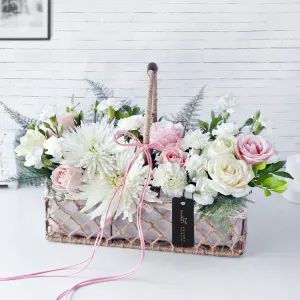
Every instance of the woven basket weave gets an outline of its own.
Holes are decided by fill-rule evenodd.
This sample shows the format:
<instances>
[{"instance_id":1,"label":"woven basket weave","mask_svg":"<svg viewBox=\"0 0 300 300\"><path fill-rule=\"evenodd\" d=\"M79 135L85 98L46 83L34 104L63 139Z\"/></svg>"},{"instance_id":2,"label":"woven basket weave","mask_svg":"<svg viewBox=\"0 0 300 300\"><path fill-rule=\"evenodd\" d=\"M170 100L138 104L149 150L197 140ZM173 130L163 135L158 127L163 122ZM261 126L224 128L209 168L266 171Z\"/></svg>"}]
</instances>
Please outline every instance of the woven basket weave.
<instances>
[{"instance_id":1,"label":"woven basket weave","mask_svg":"<svg viewBox=\"0 0 300 300\"><path fill-rule=\"evenodd\" d=\"M245 246L247 230L247 220L246 211L243 213L231 218L230 223L226 232L219 229L219 224L215 224L210 220L197 217L197 213L195 211L194 239L195 243L193 247L175 247L172 243L172 199L167 197L161 196L162 204L151 204L144 203L142 217L142 226L146 245L146 249L184 253L215 255L220 256L239 256L243 254ZM46 230L47 238L52 241L76 243L81 244L94 244L95 240L99 231L99 219L91 220L88 215L80 211L85 205L87 199L81 199L76 195L70 195L55 192L48 186L45 191L46 217ZM140 248L140 242L135 220L130 222L118 218L109 225L105 226L102 244L104 246L130 248ZM149 143L149 134L151 122L157 121L157 77L156 79L157 68L155 64L149 64L148 71L149 79L149 88L145 119L144 143Z\"/></svg>"}]
</instances>

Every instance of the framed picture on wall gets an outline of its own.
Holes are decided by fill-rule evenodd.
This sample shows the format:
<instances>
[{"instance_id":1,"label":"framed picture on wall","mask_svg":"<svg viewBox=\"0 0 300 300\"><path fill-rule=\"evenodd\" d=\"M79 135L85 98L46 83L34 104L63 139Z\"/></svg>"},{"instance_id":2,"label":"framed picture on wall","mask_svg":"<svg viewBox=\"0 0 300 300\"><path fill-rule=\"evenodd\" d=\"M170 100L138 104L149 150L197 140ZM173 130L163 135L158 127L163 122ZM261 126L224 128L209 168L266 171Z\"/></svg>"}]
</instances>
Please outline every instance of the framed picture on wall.
<instances>
[{"instance_id":1,"label":"framed picture on wall","mask_svg":"<svg viewBox=\"0 0 300 300\"><path fill-rule=\"evenodd\" d=\"M46 40L50 39L50 0L0 0L0 40Z\"/></svg>"}]
</instances>

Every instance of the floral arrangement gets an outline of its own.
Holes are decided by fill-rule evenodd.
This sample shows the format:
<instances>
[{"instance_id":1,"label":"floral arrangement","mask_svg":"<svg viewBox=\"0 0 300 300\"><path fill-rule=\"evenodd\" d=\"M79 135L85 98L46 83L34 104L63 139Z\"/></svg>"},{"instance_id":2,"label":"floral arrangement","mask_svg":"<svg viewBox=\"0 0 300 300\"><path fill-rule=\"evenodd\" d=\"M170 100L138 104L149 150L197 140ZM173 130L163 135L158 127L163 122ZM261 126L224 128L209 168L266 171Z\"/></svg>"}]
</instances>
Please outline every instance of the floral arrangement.
<instances>
[{"instance_id":1,"label":"floral arrangement","mask_svg":"<svg viewBox=\"0 0 300 300\"><path fill-rule=\"evenodd\" d=\"M160 192L170 197L184 197L194 199L199 214L208 217L224 218L243 211L247 195L256 187L262 189L266 197L273 192L282 193L287 189L287 182L282 178L292 178L290 174L283 170L285 162L280 160L275 149L263 134L266 124L261 118L259 111L239 126L230 119L233 112L234 98L227 96L221 97L215 110L208 121L199 120L195 121L195 111L190 110L191 104L198 109L202 96L202 92L185 107L189 112L181 112L171 120L164 118L152 124L150 131L150 143L153 147L153 171L151 183L147 188L145 202L161 202ZM93 104L91 113L86 116L72 98L71 106L61 113L54 107L45 109L38 120L30 120L16 150L17 156L21 158L22 172L18 178L29 180L33 176L50 180L53 189L59 192L71 194L80 194L88 201L83 210L93 218L103 215L110 205L111 214L116 218L120 216L132 222L147 173L147 168L143 155L139 156L132 167L124 183L120 204L115 199L111 205L110 201L122 182L127 169L136 154L136 149L116 144L115 134L119 129L128 131L143 142L144 115L141 109L125 100L120 100L109 95L101 97ZM130 143L130 138L123 138L123 143Z\"/></svg>"}]
</instances>

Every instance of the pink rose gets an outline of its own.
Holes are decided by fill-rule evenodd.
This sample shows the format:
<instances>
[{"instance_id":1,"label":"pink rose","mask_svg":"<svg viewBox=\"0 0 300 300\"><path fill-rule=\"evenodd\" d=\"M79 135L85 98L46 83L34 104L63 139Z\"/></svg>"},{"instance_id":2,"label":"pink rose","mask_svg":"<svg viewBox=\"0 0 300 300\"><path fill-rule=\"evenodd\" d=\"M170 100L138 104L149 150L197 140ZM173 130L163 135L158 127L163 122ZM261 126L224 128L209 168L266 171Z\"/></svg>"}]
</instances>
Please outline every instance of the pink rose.
<instances>
[{"instance_id":1,"label":"pink rose","mask_svg":"<svg viewBox=\"0 0 300 300\"><path fill-rule=\"evenodd\" d=\"M277 160L278 158L277 154L270 143L261 136L257 135L250 134L246 134L240 136L237 141L237 146L236 153L239 159L246 161L249 164L253 165L257 164L261 162L271 163Z\"/></svg>"},{"instance_id":2,"label":"pink rose","mask_svg":"<svg viewBox=\"0 0 300 300\"><path fill-rule=\"evenodd\" d=\"M162 122L157 122L152 124L150 132L150 143L155 144L160 147L164 148L169 145L174 145L179 142L182 137L184 132L184 128L183 127L180 123L176 124L171 123L173 122L165 121L160 121Z\"/></svg>"},{"instance_id":3,"label":"pink rose","mask_svg":"<svg viewBox=\"0 0 300 300\"><path fill-rule=\"evenodd\" d=\"M167 146L162 152L159 158L159 163L161 164L169 162L173 163L177 163L181 166L183 166L186 160L186 154L177 147L171 146Z\"/></svg>"},{"instance_id":4,"label":"pink rose","mask_svg":"<svg viewBox=\"0 0 300 300\"><path fill-rule=\"evenodd\" d=\"M67 113L63 115L57 117L57 120L59 127L63 127L64 130L74 129L75 127L75 122L74 117L71 113Z\"/></svg>"},{"instance_id":5,"label":"pink rose","mask_svg":"<svg viewBox=\"0 0 300 300\"><path fill-rule=\"evenodd\" d=\"M68 191L68 192L77 190L79 187L82 181L82 170L80 169L62 165L53 170L51 177L53 188L57 190L64 191Z\"/></svg>"}]
</instances>

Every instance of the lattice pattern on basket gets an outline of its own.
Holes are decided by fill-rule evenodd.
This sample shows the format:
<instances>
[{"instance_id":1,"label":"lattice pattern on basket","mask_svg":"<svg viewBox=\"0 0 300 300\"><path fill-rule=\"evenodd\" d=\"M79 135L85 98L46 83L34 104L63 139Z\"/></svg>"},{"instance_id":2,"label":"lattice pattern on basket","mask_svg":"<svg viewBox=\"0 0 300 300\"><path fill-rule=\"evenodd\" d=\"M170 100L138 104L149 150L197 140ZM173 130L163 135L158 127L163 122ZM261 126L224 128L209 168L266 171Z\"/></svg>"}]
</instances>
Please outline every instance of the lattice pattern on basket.
<instances>
[{"instance_id":1,"label":"lattice pattern on basket","mask_svg":"<svg viewBox=\"0 0 300 300\"><path fill-rule=\"evenodd\" d=\"M241 215L237 216L231 220L229 231L223 235L219 230L217 225L208 220L202 220L195 223L195 246L191 248L184 248L174 247L172 243L172 225L171 205L170 201L162 204L144 204L142 219L142 225L147 249L166 251L181 252L199 254L207 254L227 256L237 256L243 254L246 237L246 215ZM68 200L63 197L59 197L57 193L47 192L45 196L47 220L46 224L48 239L56 241L80 243L85 244L93 244L99 230L99 219L92 220L84 213L80 212L86 201L80 199ZM109 246L116 246L130 248L139 248L139 239L135 221L130 223L119 218L110 225L105 227L102 245Z\"/></svg>"}]
</instances>

